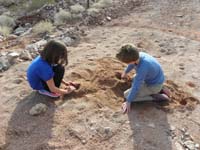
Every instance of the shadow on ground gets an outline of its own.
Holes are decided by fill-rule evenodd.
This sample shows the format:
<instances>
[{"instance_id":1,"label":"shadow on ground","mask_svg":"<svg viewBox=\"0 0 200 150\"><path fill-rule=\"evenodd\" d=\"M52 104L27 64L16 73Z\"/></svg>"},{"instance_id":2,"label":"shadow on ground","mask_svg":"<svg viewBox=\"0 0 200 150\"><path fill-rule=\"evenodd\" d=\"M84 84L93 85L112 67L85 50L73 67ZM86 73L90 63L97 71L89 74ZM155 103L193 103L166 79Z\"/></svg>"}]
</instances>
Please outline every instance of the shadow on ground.
<instances>
[{"instance_id":1,"label":"shadow on ground","mask_svg":"<svg viewBox=\"0 0 200 150\"><path fill-rule=\"evenodd\" d=\"M170 126L167 119L167 115L165 111L160 110L155 107L156 104L152 102L142 102L140 103L136 103L132 105L132 110L129 114L128 116L133 134L132 133L133 142L133 146L135 150L162 150L160 149L166 150L170 150L172 149L172 145L171 141L169 137Z\"/></svg>"},{"instance_id":2,"label":"shadow on ground","mask_svg":"<svg viewBox=\"0 0 200 150\"><path fill-rule=\"evenodd\" d=\"M9 123L8 121L8 126L6 134L6 143L4 149L7 150L45 150L50 148L49 144L48 146L48 141L51 139L52 135L53 120L54 116L55 107L54 103L50 102L52 99L36 94L38 93L33 92L18 103L14 111L11 116ZM39 103L43 103L45 104L49 107L48 108L47 112L38 116L33 116L29 115L29 111L34 105Z\"/></svg>"}]
</instances>

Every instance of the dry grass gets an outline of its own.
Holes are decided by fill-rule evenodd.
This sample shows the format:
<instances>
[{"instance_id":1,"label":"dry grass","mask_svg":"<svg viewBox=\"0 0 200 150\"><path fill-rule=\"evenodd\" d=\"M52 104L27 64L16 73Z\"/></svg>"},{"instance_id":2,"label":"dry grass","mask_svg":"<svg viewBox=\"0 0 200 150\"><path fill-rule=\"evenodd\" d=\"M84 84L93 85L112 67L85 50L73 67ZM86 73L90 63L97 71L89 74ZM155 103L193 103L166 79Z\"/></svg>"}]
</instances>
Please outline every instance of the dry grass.
<instances>
[{"instance_id":1,"label":"dry grass","mask_svg":"<svg viewBox=\"0 0 200 150\"><path fill-rule=\"evenodd\" d=\"M12 27L15 26L15 22L14 19L10 17L5 15L1 15L0 18L0 26Z\"/></svg>"},{"instance_id":2,"label":"dry grass","mask_svg":"<svg viewBox=\"0 0 200 150\"><path fill-rule=\"evenodd\" d=\"M93 4L92 7L93 8L101 9L104 8L110 7L112 4L112 0L99 0L99 1Z\"/></svg>"},{"instance_id":3,"label":"dry grass","mask_svg":"<svg viewBox=\"0 0 200 150\"><path fill-rule=\"evenodd\" d=\"M33 27L33 33L38 34L47 33L51 33L53 29L53 24L50 22L46 21L42 21L38 23Z\"/></svg>"},{"instance_id":4,"label":"dry grass","mask_svg":"<svg viewBox=\"0 0 200 150\"><path fill-rule=\"evenodd\" d=\"M70 7L72 13L77 14L81 13L85 11L85 9L82 5L78 4L74 5Z\"/></svg>"},{"instance_id":5,"label":"dry grass","mask_svg":"<svg viewBox=\"0 0 200 150\"><path fill-rule=\"evenodd\" d=\"M12 29L10 27L4 26L0 26L0 35L2 35L6 37L11 33Z\"/></svg>"},{"instance_id":6,"label":"dry grass","mask_svg":"<svg viewBox=\"0 0 200 150\"><path fill-rule=\"evenodd\" d=\"M55 4L55 0L32 0L29 6L28 5L28 10L30 10L30 11L38 9L42 7L43 5L48 4Z\"/></svg>"},{"instance_id":7,"label":"dry grass","mask_svg":"<svg viewBox=\"0 0 200 150\"><path fill-rule=\"evenodd\" d=\"M56 25L61 25L66 23L70 21L71 21L72 17L71 13L67 11L61 9L56 15L55 13L54 20L54 21Z\"/></svg>"}]
</instances>

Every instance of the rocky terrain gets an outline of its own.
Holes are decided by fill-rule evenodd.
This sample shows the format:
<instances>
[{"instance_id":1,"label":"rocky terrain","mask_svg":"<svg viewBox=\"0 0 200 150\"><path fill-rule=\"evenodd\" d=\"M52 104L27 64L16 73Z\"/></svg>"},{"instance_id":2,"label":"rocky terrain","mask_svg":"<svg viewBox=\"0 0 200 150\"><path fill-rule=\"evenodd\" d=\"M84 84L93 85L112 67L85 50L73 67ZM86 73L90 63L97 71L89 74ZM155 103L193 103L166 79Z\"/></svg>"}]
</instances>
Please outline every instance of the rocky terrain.
<instances>
[{"instance_id":1,"label":"rocky terrain","mask_svg":"<svg viewBox=\"0 0 200 150\"><path fill-rule=\"evenodd\" d=\"M0 40L0 92L1 96L0 103L0 150L95 150L190 150L200 150L200 96L199 92L200 86L200 69L199 65L200 61L200 32L199 28L200 4L199 0L146 0L144 1L124 1L124 3L117 3L112 7L102 10L98 17L86 18L87 23L81 20L77 22L55 27L54 32L35 35L30 31L34 23L30 22L27 26L22 26L25 30L17 35L15 31L7 37L1 36ZM115 55L121 45L126 43L133 43L145 51L157 58L163 67L166 77L165 86L169 89L171 94L170 101L165 103L152 102L138 103L132 105L132 111L127 115L122 113L121 106L123 100L123 91L130 87L130 81L119 80L118 74L123 71L125 65L115 59ZM69 56L69 65L66 67L65 80L70 80L82 83L80 89L70 95L57 99L51 99L41 95L31 89L26 80L26 70L32 59L37 56L44 45L50 38L61 40L68 46ZM134 72L129 75L131 77Z\"/></svg>"}]
</instances>

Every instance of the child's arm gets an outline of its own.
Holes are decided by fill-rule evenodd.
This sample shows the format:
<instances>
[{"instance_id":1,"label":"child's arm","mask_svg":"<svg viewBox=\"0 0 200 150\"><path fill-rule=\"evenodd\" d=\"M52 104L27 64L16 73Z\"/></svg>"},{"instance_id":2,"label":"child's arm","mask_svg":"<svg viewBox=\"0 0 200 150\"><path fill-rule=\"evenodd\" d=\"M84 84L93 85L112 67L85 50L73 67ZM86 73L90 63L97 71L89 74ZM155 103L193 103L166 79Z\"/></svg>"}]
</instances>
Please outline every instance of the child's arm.
<instances>
[{"instance_id":1,"label":"child's arm","mask_svg":"<svg viewBox=\"0 0 200 150\"><path fill-rule=\"evenodd\" d=\"M58 94L62 94L63 95L64 94L68 94L75 90L75 88L71 87L65 90L66 89L61 89L55 86L53 78L49 79L51 80L46 81L47 84L51 92L58 93Z\"/></svg>"}]
</instances>

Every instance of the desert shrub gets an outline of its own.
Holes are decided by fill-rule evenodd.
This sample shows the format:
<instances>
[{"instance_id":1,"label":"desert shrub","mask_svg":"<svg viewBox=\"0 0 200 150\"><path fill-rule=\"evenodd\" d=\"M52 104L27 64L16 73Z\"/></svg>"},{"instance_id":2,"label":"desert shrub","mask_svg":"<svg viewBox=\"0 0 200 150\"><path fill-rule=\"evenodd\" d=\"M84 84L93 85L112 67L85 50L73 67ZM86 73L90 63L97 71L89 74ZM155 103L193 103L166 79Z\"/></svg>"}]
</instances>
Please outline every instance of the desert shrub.
<instances>
[{"instance_id":1,"label":"desert shrub","mask_svg":"<svg viewBox=\"0 0 200 150\"><path fill-rule=\"evenodd\" d=\"M72 16L70 12L66 11L61 9L58 13L55 14L54 19L55 24L58 25L64 24L71 20Z\"/></svg>"},{"instance_id":2,"label":"desert shrub","mask_svg":"<svg viewBox=\"0 0 200 150\"><path fill-rule=\"evenodd\" d=\"M78 14L72 14L72 20L78 20L82 18L84 16L80 13Z\"/></svg>"},{"instance_id":3,"label":"desert shrub","mask_svg":"<svg viewBox=\"0 0 200 150\"><path fill-rule=\"evenodd\" d=\"M93 4L92 7L95 8L99 9L108 7L112 5L112 0L99 0L99 1Z\"/></svg>"},{"instance_id":4,"label":"desert shrub","mask_svg":"<svg viewBox=\"0 0 200 150\"><path fill-rule=\"evenodd\" d=\"M70 7L72 13L77 14L81 13L85 11L85 9L82 5L78 4L74 5Z\"/></svg>"},{"instance_id":5,"label":"desert shrub","mask_svg":"<svg viewBox=\"0 0 200 150\"><path fill-rule=\"evenodd\" d=\"M47 33L51 33L53 29L53 26L51 22L46 21L42 21L38 23L33 27L33 33L38 34Z\"/></svg>"},{"instance_id":6,"label":"desert shrub","mask_svg":"<svg viewBox=\"0 0 200 150\"><path fill-rule=\"evenodd\" d=\"M6 37L11 33L12 29L10 27L4 26L0 26L0 35L2 35Z\"/></svg>"},{"instance_id":7,"label":"desert shrub","mask_svg":"<svg viewBox=\"0 0 200 150\"><path fill-rule=\"evenodd\" d=\"M55 0L32 0L28 7L28 9L32 11L33 10L35 10L41 8L43 5L48 4L55 4Z\"/></svg>"},{"instance_id":8,"label":"desert shrub","mask_svg":"<svg viewBox=\"0 0 200 150\"><path fill-rule=\"evenodd\" d=\"M7 7L13 4L15 4L15 1L13 0L0 0L0 5Z\"/></svg>"},{"instance_id":9,"label":"desert shrub","mask_svg":"<svg viewBox=\"0 0 200 150\"><path fill-rule=\"evenodd\" d=\"M0 18L0 26L4 26L11 27L15 26L15 22L14 19L10 17L5 15L1 15Z\"/></svg>"},{"instance_id":10,"label":"desert shrub","mask_svg":"<svg viewBox=\"0 0 200 150\"><path fill-rule=\"evenodd\" d=\"M99 13L100 10L96 8L90 8L87 10L87 14L94 17L95 16Z\"/></svg>"}]
</instances>

